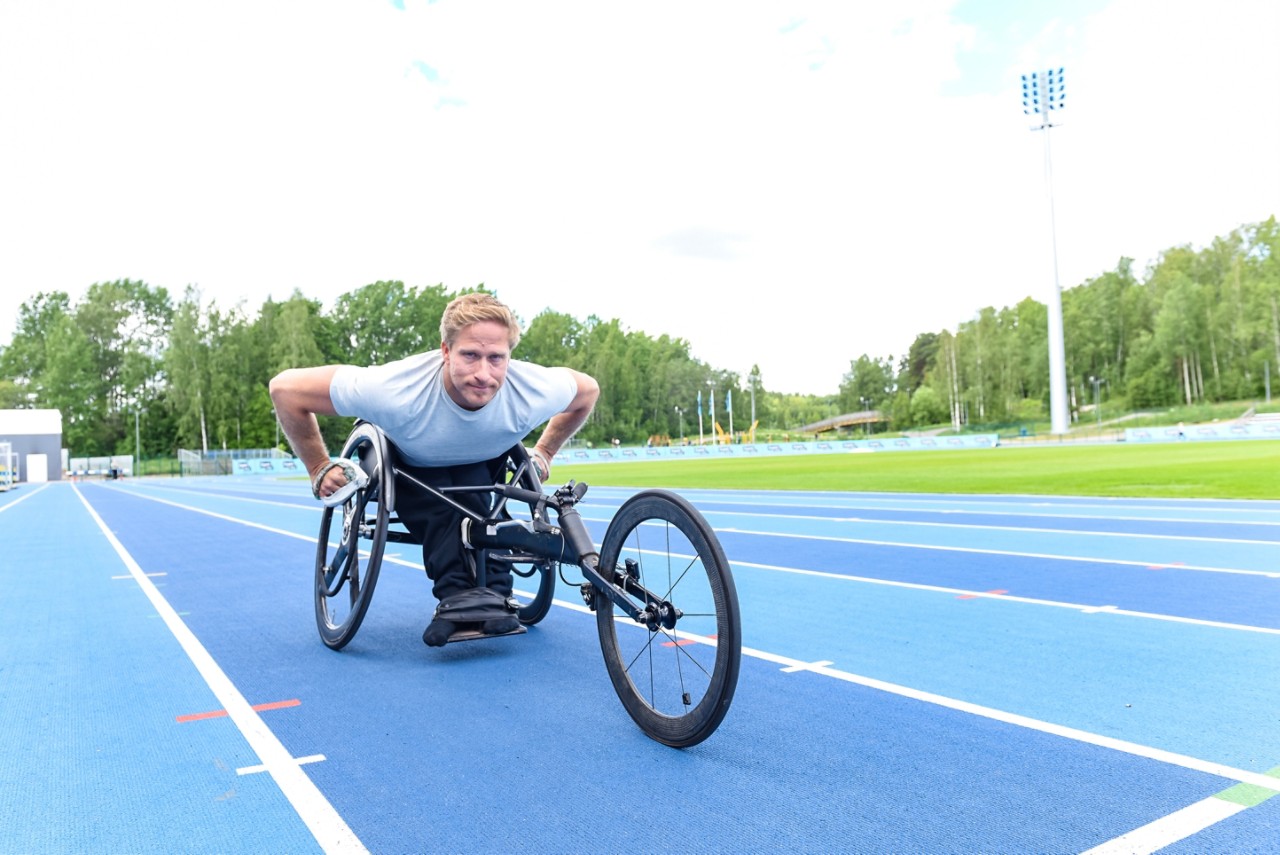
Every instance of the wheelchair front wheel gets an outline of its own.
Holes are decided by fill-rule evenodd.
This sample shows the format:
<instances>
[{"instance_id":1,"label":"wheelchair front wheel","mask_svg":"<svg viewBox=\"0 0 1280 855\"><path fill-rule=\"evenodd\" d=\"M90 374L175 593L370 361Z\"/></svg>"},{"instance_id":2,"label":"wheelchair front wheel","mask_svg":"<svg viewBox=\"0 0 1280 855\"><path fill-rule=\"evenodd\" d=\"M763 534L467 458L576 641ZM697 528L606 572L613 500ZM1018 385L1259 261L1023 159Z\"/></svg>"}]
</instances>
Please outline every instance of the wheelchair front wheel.
<instances>
[{"instance_id":1,"label":"wheelchair front wheel","mask_svg":"<svg viewBox=\"0 0 1280 855\"><path fill-rule=\"evenodd\" d=\"M625 572L656 597L679 612L673 621L644 626L623 615L615 617L615 604L598 591L594 599L599 638L605 663L615 690L631 717L649 737L672 747L688 747L703 741L715 731L727 712L736 688L741 656L741 634L738 601L728 562L711 527L697 510L683 498L665 491L652 489L628 498L609 525L601 547L600 566L607 578L615 569Z\"/></svg>"},{"instance_id":2,"label":"wheelchair front wheel","mask_svg":"<svg viewBox=\"0 0 1280 855\"><path fill-rule=\"evenodd\" d=\"M558 569L558 564L549 561L533 565L527 577L531 582L536 582L537 588L533 598L525 603L523 597L517 598L522 602L517 614L521 623L527 626L535 625L546 617L552 607ZM515 570L516 575L526 577L524 572Z\"/></svg>"},{"instance_id":3,"label":"wheelchair front wheel","mask_svg":"<svg viewBox=\"0 0 1280 855\"><path fill-rule=\"evenodd\" d=\"M351 496L342 506L323 508L316 555L314 594L317 626L323 642L332 649L340 650L355 636L365 616L375 588L386 542L389 513L382 499L390 464L386 456L386 445L379 431L371 425L362 424L355 427L340 455L357 463L371 477L367 486ZM329 542L335 519L341 521L340 533L335 543ZM362 553L361 538L368 541Z\"/></svg>"}]
</instances>

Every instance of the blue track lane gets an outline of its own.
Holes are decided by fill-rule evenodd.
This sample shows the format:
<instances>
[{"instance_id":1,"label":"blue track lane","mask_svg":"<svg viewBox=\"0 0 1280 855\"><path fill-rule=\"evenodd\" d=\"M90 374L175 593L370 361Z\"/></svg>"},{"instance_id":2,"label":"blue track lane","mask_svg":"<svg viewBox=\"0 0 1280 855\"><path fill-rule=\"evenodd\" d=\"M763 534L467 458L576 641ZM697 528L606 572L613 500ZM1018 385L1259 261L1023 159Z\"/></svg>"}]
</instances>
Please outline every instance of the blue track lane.
<instances>
[{"instance_id":1,"label":"blue track lane","mask_svg":"<svg viewBox=\"0 0 1280 855\"><path fill-rule=\"evenodd\" d=\"M364 847L373 852L731 852L762 851L1082 852L1280 767L1280 504L846 494L687 493L717 529L735 569L747 649L734 707L713 738L687 751L668 749L644 737L622 710L604 671L593 619L567 584L549 618L522 637L428 649L419 640L434 605L415 550L391 546L368 620L342 653L323 647L314 628L311 572L319 514L301 482L226 478L24 487L0 496L7 626L0 640L1 852L307 852L323 848L230 718L212 717L220 703L92 517L91 508L250 705ZM1266 851L1280 836L1280 798L1263 799L1230 818L1188 833L1170 852ZM583 511L597 541L627 490L589 492Z\"/></svg>"}]
</instances>

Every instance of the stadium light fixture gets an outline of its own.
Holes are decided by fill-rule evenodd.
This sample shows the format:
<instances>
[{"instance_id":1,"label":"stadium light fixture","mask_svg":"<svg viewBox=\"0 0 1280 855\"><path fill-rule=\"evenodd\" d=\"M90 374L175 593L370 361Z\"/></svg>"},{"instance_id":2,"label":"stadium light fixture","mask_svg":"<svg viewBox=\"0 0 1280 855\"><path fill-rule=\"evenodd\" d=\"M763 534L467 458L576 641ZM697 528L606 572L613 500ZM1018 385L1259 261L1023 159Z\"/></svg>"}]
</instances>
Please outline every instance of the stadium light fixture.
<instances>
[{"instance_id":1,"label":"stadium light fixture","mask_svg":"<svg viewBox=\"0 0 1280 855\"><path fill-rule=\"evenodd\" d=\"M1062 307L1058 268L1050 138L1049 130L1057 125L1052 122L1053 112L1064 108L1066 95L1063 68L1022 75L1022 97L1024 114L1039 117L1040 124L1032 127L1031 131L1044 131L1044 169L1049 205L1049 215L1053 270L1053 285L1048 303L1048 319L1051 432L1057 434L1065 434L1069 428Z\"/></svg>"}]
</instances>

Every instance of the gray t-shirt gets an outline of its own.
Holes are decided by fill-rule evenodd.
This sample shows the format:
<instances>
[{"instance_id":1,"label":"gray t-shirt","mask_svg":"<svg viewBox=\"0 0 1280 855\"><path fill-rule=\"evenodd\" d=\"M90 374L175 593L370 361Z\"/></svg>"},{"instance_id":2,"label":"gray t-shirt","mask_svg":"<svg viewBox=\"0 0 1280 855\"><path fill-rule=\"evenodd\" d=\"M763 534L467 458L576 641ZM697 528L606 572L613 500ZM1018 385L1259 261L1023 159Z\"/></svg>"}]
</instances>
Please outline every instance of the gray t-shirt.
<instances>
[{"instance_id":1,"label":"gray t-shirt","mask_svg":"<svg viewBox=\"0 0 1280 855\"><path fill-rule=\"evenodd\" d=\"M456 404L447 394L443 378L443 354L438 350L371 367L340 366L333 376L329 393L337 414L361 418L380 427L409 463L422 466L444 466L478 462L495 458L525 438L529 432L569 406L578 391L576 381L569 369L545 367L517 360L510 361L504 382L493 399L479 410L469 411Z\"/></svg>"}]
</instances>

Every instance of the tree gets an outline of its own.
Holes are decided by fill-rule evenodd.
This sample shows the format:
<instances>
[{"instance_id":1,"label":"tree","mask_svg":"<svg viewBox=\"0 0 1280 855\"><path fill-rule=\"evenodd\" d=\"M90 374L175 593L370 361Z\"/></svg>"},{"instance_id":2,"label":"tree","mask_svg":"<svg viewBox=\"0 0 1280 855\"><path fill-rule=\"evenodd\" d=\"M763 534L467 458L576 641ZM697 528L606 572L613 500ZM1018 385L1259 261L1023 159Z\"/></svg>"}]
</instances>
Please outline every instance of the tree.
<instances>
[{"instance_id":1,"label":"tree","mask_svg":"<svg viewBox=\"0 0 1280 855\"><path fill-rule=\"evenodd\" d=\"M444 310L451 298L441 284L425 288L407 288L402 281L379 281L340 296L330 317L340 333L336 342L342 351L342 362L363 365L381 364L440 347L439 329Z\"/></svg>"},{"instance_id":2,"label":"tree","mask_svg":"<svg viewBox=\"0 0 1280 855\"><path fill-rule=\"evenodd\" d=\"M958 430L965 422L963 396L964 380L960 373L962 363L959 357L960 338L945 331L939 339L938 361L929 376L930 384L940 401L944 401L953 427ZM913 409L913 418L917 424L924 424Z\"/></svg>"},{"instance_id":3,"label":"tree","mask_svg":"<svg viewBox=\"0 0 1280 855\"><path fill-rule=\"evenodd\" d=\"M885 405L891 396L894 388L892 356L876 360L864 353L851 363L849 371L843 376L837 399L837 407L844 413L868 410Z\"/></svg>"},{"instance_id":4,"label":"tree","mask_svg":"<svg viewBox=\"0 0 1280 855\"><path fill-rule=\"evenodd\" d=\"M258 362L256 349L250 336L250 328L239 306L227 311L220 311L214 303L207 311L208 338L210 347L208 356L209 376L208 402L214 441L223 448L263 447L257 443L245 445L246 432L261 435L260 427L250 423L250 403L257 392L265 393L267 378Z\"/></svg>"},{"instance_id":5,"label":"tree","mask_svg":"<svg viewBox=\"0 0 1280 855\"><path fill-rule=\"evenodd\" d=\"M584 336L584 326L572 316L547 309L536 316L525 331L513 355L520 359L545 365L554 366L581 367L579 362Z\"/></svg>"},{"instance_id":6,"label":"tree","mask_svg":"<svg viewBox=\"0 0 1280 855\"><path fill-rule=\"evenodd\" d=\"M1162 268L1163 292L1160 310L1156 317L1154 343L1161 355L1166 366L1173 366L1176 376L1180 380L1185 403L1190 404L1204 397L1203 378L1201 363L1201 339L1204 333L1203 324L1198 322L1205 314L1202 295L1195 282L1181 270L1169 270L1166 274Z\"/></svg>"},{"instance_id":7,"label":"tree","mask_svg":"<svg viewBox=\"0 0 1280 855\"><path fill-rule=\"evenodd\" d=\"M100 456L109 453L110 447L106 441L108 403L104 395L104 385L98 373L94 343L81 327L68 315L60 315L53 320L45 341L44 367L39 378L40 407L60 410L63 417L63 443L77 455Z\"/></svg>"},{"instance_id":8,"label":"tree","mask_svg":"<svg viewBox=\"0 0 1280 855\"><path fill-rule=\"evenodd\" d=\"M209 447L208 413L206 408L210 382L210 348L209 333L200 304L200 293L193 287L189 287L177 308L163 362L169 390L168 401L175 419L179 448L196 445L206 452Z\"/></svg>"},{"instance_id":9,"label":"tree","mask_svg":"<svg viewBox=\"0 0 1280 855\"><path fill-rule=\"evenodd\" d=\"M1115 270L1107 272L1070 291L1064 301L1064 314L1071 313L1067 324L1071 330L1069 361L1075 370L1075 380L1080 383L1090 377L1101 377L1118 381L1123 377L1128 356L1128 338L1143 324L1134 311L1135 301L1129 294L1137 285L1132 269L1132 259L1121 258Z\"/></svg>"},{"instance_id":10,"label":"tree","mask_svg":"<svg viewBox=\"0 0 1280 855\"><path fill-rule=\"evenodd\" d=\"M71 313L70 299L65 292L41 293L21 304L15 332L11 342L0 354L0 372L20 386L32 386L44 371L48 337L60 319ZM37 394L33 387L32 394Z\"/></svg>"},{"instance_id":11,"label":"tree","mask_svg":"<svg viewBox=\"0 0 1280 855\"><path fill-rule=\"evenodd\" d=\"M78 455L105 455L116 451L125 432L127 414L136 410L145 390L159 385L159 352L166 338L172 311L166 291L128 280L91 284L84 299L73 307L65 293L40 294L22 305L15 338L0 358L0 366L18 391L16 397L28 406L56 408L62 412L67 444Z\"/></svg>"},{"instance_id":12,"label":"tree","mask_svg":"<svg viewBox=\"0 0 1280 855\"><path fill-rule=\"evenodd\" d=\"M906 356L900 361L898 387L910 393L925 383L926 376L936 357L939 338L938 334L930 332L917 335L910 347Z\"/></svg>"},{"instance_id":13,"label":"tree","mask_svg":"<svg viewBox=\"0 0 1280 855\"><path fill-rule=\"evenodd\" d=\"M105 406L102 416L108 421L107 430L121 436L124 431L123 414L132 406L142 388L157 381L163 346L172 318L173 310L167 289L151 287L142 282L126 280L92 284L74 311L76 323L92 344L94 360L99 374Z\"/></svg>"},{"instance_id":14,"label":"tree","mask_svg":"<svg viewBox=\"0 0 1280 855\"><path fill-rule=\"evenodd\" d=\"M921 426L938 424L948 419L948 408L947 404L932 386L925 385L915 390L910 399L911 418L914 424Z\"/></svg>"},{"instance_id":15,"label":"tree","mask_svg":"<svg viewBox=\"0 0 1280 855\"><path fill-rule=\"evenodd\" d=\"M273 375L289 368L321 365L327 362L317 340L317 333L320 328L320 304L305 297L296 289L292 297L278 307L271 330L271 340L269 352L269 363Z\"/></svg>"},{"instance_id":16,"label":"tree","mask_svg":"<svg viewBox=\"0 0 1280 855\"><path fill-rule=\"evenodd\" d=\"M12 381L0 379L0 409L20 409L27 402L26 395L22 388Z\"/></svg>"}]
</instances>

